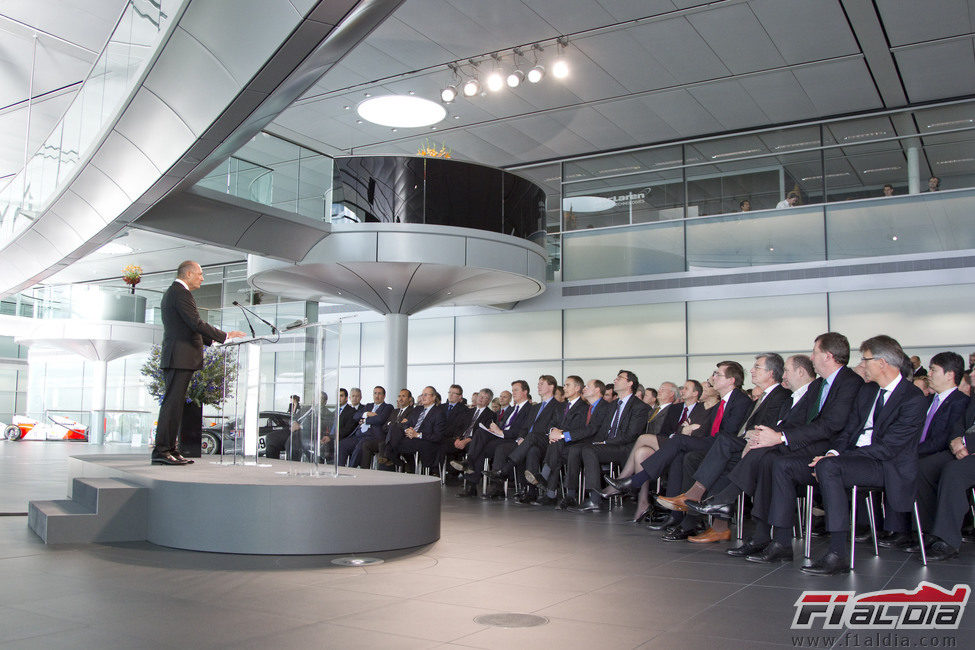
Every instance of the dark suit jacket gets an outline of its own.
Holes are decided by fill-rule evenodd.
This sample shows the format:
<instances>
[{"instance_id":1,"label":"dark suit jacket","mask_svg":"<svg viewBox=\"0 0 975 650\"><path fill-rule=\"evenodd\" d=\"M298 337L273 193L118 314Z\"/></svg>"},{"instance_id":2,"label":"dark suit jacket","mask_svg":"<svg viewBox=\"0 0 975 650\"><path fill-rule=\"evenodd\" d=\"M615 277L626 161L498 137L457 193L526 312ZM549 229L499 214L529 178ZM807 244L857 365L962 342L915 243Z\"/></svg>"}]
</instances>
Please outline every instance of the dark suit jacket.
<instances>
[{"instance_id":1,"label":"dark suit jacket","mask_svg":"<svg viewBox=\"0 0 975 650\"><path fill-rule=\"evenodd\" d=\"M500 409L496 415L495 421L500 426L505 423L507 419L514 409L513 405L509 404L509 406L505 408Z\"/></svg>"},{"instance_id":2,"label":"dark suit jacket","mask_svg":"<svg viewBox=\"0 0 975 650\"><path fill-rule=\"evenodd\" d=\"M415 406L408 406L404 409L401 415L398 408L393 408L389 414L389 416L383 426L384 430L388 433L391 429L396 428L402 429L405 425L404 419L407 421Z\"/></svg>"},{"instance_id":3,"label":"dark suit jacket","mask_svg":"<svg viewBox=\"0 0 975 650\"><path fill-rule=\"evenodd\" d=\"M471 426L477 408L472 407L467 410L463 424L464 425L458 437L472 437L474 431L480 428L479 425L482 424L486 427L495 422L496 414L490 408L485 407L480 414L476 422L473 422L473 430Z\"/></svg>"},{"instance_id":4,"label":"dark suit jacket","mask_svg":"<svg viewBox=\"0 0 975 650\"><path fill-rule=\"evenodd\" d=\"M809 423L787 427L782 425L779 430L787 436L787 448L791 451L804 449L815 456L824 452L831 446L836 446L832 441L845 427L858 392L864 383L861 377L844 365L839 371L816 418ZM813 393L811 400L818 397L819 389L818 384L814 392L812 386L806 393Z\"/></svg>"},{"instance_id":5,"label":"dark suit jacket","mask_svg":"<svg viewBox=\"0 0 975 650\"><path fill-rule=\"evenodd\" d=\"M499 423L499 427L503 430L505 440L514 440L521 436L522 430L527 431L527 427L525 424L534 410L534 405L526 401L519 409L517 413L514 413L514 407L512 407L512 413L504 424Z\"/></svg>"},{"instance_id":6,"label":"dark suit jacket","mask_svg":"<svg viewBox=\"0 0 975 650\"><path fill-rule=\"evenodd\" d=\"M560 405L553 397L546 403L533 404L526 414L524 418L518 417L520 427L513 438L531 438L531 442L548 445L548 433L560 411Z\"/></svg>"},{"instance_id":7,"label":"dark suit jacket","mask_svg":"<svg viewBox=\"0 0 975 650\"><path fill-rule=\"evenodd\" d=\"M962 420L956 420L952 425L949 435L949 444L952 439L960 437L965 437L966 446L970 451L975 450L975 435L971 435L965 436L966 430L975 424L975 399L971 399L969 403Z\"/></svg>"},{"instance_id":8,"label":"dark suit jacket","mask_svg":"<svg viewBox=\"0 0 975 650\"><path fill-rule=\"evenodd\" d=\"M813 380L797 403L794 406L791 399L784 401L780 409L778 422L774 425L769 425L774 429L796 427L805 425L809 419L809 412L812 402L818 397L823 378L818 378Z\"/></svg>"},{"instance_id":9,"label":"dark suit jacket","mask_svg":"<svg viewBox=\"0 0 975 650\"><path fill-rule=\"evenodd\" d=\"M447 402L441 404L446 420L447 433L446 436L450 438L456 438L460 436L469 423L470 416L468 408L463 402L459 402L451 408Z\"/></svg>"},{"instance_id":10,"label":"dark suit jacket","mask_svg":"<svg viewBox=\"0 0 975 650\"><path fill-rule=\"evenodd\" d=\"M737 438L739 430L748 417L754 403L745 392L740 389L733 389L730 394L716 435L728 435ZM709 436L720 406L720 402L709 410L710 418L701 428L705 431L704 435Z\"/></svg>"},{"instance_id":11,"label":"dark suit jacket","mask_svg":"<svg viewBox=\"0 0 975 650\"><path fill-rule=\"evenodd\" d=\"M339 415L338 438L342 439L353 433L357 422L356 416L358 409L347 402L342 408Z\"/></svg>"},{"instance_id":12,"label":"dark suit jacket","mask_svg":"<svg viewBox=\"0 0 975 650\"><path fill-rule=\"evenodd\" d=\"M919 443L918 450L918 456L924 456L949 449L949 437L956 421L962 421L971 399L956 388L938 408L933 417L925 440ZM933 396L927 399L928 405L926 409L930 407Z\"/></svg>"},{"instance_id":13,"label":"dark suit jacket","mask_svg":"<svg viewBox=\"0 0 975 650\"><path fill-rule=\"evenodd\" d=\"M557 417L552 426L562 430L571 432L574 430L584 433L587 427L586 422L589 408L589 404L583 399L579 397L569 410L563 414L557 414ZM566 405L559 405L563 411Z\"/></svg>"},{"instance_id":14,"label":"dark suit jacket","mask_svg":"<svg viewBox=\"0 0 975 650\"><path fill-rule=\"evenodd\" d=\"M661 433L666 425L671 424L671 428L675 425L680 416L682 408L682 404L674 402L664 405L660 405L656 413L650 417L646 429L646 433L656 435Z\"/></svg>"},{"instance_id":15,"label":"dark suit jacket","mask_svg":"<svg viewBox=\"0 0 975 650\"><path fill-rule=\"evenodd\" d=\"M422 435L421 439L428 442L441 442L446 436L446 415L444 405L433 405L430 409L417 431ZM424 409L418 405L410 415L409 420L405 428L414 427Z\"/></svg>"},{"instance_id":16,"label":"dark suit jacket","mask_svg":"<svg viewBox=\"0 0 975 650\"><path fill-rule=\"evenodd\" d=\"M613 405L600 398L595 403L595 407L587 425L585 422L590 404L587 404L586 411L583 415L582 424L574 428L566 428L571 439L567 440L567 444L574 444L582 442L587 442L597 439L604 439L611 419L615 412Z\"/></svg>"},{"instance_id":17,"label":"dark suit jacket","mask_svg":"<svg viewBox=\"0 0 975 650\"><path fill-rule=\"evenodd\" d=\"M369 437L380 438L384 436L383 426L387 421L393 409L392 405L387 403L380 404L378 407L373 402L368 404L361 404L355 415L355 428L352 435L364 435ZM361 421L367 412L375 412L377 415L366 418L366 423L370 426L364 434L361 430Z\"/></svg>"},{"instance_id":18,"label":"dark suit jacket","mask_svg":"<svg viewBox=\"0 0 975 650\"><path fill-rule=\"evenodd\" d=\"M178 282L174 281L163 295L160 306L164 330L159 367L196 370L202 367L204 346L216 341L222 343L226 340L227 334L202 320L191 292Z\"/></svg>"},{"instance_id":19,"label":"dark suit jacket","mask_svg":"<svg viewBox=\"0 0 975 650\"><path fill-rule=\"evenodd\" d=\"M780 418L779 415L783 407L791 402L791 391L779 384L766 396L748 418L746 425L746 431L761 425L773 427L777 424Z\"/></svg>"},{"instance_id":20,"label":"dark suit jacket","mask_svg":"<svg viewBox=\"0 0 975 650\"><path fill-rule=\"evenodd\" d=\"M631 446L636 439L645 432L649 406L632 394L620 414L616 435L613 439L609 439L609 432L617 407L617 403L610 404L612 411L596 436L596 441L605 442L609 447Z\"/></svg>"},{"instance_id":21,"label":"dark suit jacket","mask_svg":"<svg viewBox=\"0 0 975 650\"><path fill-rule=\"evenodd\" d=\"M896 388L887 396L878 416L874 419L871 444L857 448L856 443L870 414L880 387L874 382L865 383L858 392L846 425L835 441L833 448L843 456L862 456L881 462L883 467L885 492L889 502L896 511L907 512L911 510L915 495L918 466L917 446L926 414L926 397L908 378L902 378Z\"/></svg>"}]
</instances>

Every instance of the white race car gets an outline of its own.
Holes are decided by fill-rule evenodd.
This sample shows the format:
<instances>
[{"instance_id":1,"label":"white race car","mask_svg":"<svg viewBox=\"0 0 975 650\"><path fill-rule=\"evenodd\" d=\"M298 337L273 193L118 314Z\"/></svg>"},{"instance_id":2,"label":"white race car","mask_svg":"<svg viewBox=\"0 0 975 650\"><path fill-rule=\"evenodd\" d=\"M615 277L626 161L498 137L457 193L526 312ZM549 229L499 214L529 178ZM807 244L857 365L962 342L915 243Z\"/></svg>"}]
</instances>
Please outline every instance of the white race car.
<instances>
[{"instance_id":1,"label":"white race car","mask_svg":"<svg viewBox=\"0 0 975 650\"><path fill-rule=\"evenodd\" d=\"M4 428L4 437L8 440L14 441L21 440L65 440L88 441L88 427L67 417L55 415L48 415L49 422L44 422L24 416L13 416L13 423Z\"/></svg>"}]
</instances>

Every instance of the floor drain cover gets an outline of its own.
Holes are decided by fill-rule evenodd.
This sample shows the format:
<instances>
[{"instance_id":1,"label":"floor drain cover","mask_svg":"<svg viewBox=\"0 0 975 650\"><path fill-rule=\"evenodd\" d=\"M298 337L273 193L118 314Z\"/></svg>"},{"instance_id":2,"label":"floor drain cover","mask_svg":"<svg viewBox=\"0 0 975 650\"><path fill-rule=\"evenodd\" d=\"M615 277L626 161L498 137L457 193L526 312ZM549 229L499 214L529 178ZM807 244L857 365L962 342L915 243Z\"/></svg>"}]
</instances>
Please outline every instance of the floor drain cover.
<instances>
[{"instance_id":1,"label":"floor drain cover","mask_svg":"<svg viewBox=\"0 0 975 650\"><path fill-rule=\"evenodd\" d=\"M370 558L364 557L360 558L348 557L343 558L338 558L331 561L331 563L336 565L356 567L382 564L384 560L377 558Z\"/></svg>"},{"instance_id":2,"label":"floor drain cover","mask_svg":"<svg viewBox=\"0 0 975 650\"><path fill-rule=\"evenodd\" d=\"M508 628L533 627L543 625L549 623L549 619L545 617L530 614L508 613L499 613L475 617L474 622L485 625Z\"/></svg>"}]
</instances>

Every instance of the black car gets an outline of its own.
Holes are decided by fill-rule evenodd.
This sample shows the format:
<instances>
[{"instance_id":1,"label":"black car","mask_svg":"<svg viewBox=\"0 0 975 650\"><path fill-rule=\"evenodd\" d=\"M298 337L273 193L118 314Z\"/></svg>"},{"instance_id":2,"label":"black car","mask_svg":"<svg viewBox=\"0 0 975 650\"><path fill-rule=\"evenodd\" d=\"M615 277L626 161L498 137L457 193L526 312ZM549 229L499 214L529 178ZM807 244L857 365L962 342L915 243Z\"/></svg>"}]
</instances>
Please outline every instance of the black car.
<instances>
[{"instance_id":1,"label":"black car","mask_svg":"<svg viewBox=\"0 0 975 650\"><path fill-rule=\"evenodd\" d=\"M207 427L202 430L201 439L201 454L206 455L213 455L221 453L221 449L225 449L225 453L233 453L235 447L238 453L243 453L243 431L238 420L237 424L225 423L220 427ZM259 419L258 455L265 455L269 435L286 438L291 432L291 414L287 412L269 411L260 411Z\"/></svg>"}]
</instances>

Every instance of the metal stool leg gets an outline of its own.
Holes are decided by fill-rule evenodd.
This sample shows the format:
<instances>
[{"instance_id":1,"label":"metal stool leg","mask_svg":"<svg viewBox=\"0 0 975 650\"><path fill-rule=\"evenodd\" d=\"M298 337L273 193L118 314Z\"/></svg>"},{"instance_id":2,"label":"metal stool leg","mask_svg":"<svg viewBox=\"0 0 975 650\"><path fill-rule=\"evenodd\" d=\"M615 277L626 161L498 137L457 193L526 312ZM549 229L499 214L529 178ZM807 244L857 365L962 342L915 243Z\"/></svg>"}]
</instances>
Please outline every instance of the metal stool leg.
<instances>
[{"instance_id":1,"label":"metal stool leg","mask_svg":"<svg viewBox=\"0 0 975 650\"><path fill-rule=\"evenodd\" d=\"M855 548L856 526L857 493L857 487L855 484L852 488L851 504L850 537L850 569L853 570L855 561Z\"/></svg>"},{"instance_id":2,"label":"metal stool leg","mask_svg":"<svg viewBox=\"0 0 975 650\"><path fill-rule=\"evenodd\" d=\"M915 499L913 506L913 510L915 521L917 527L920 550L922 562L923 566L927 566L926 550L925 547L922 528L917 503Z\"/></svg>"},{"instance_id":3,"label":"metal stool leg","mask_svg":"<svg viewBox=\"0 0 975 650\"><path fill-rule=\"evenodd\" d=\"M873 494L870 490L865 493L866 499L866 503L869 521L875 556L879 556L879 551L876 528L876 524L873 500Z\"/></svg>"},{"instance_id":4,"label":"metal stool leg","mask_svg":"<svg viewBox=\"0 0 975 650\"><path fill-rule=\"evenodd\" d=\"M805 525L804 548L804 555L806 559L811 558L812 530L812 521L813 499L814 485L808 485L806 491Z\"/></svg>"},{"instance_id":5,"label":"metal stool leg","mask_svg":"<svg viewBox=\"0 0 975 650\"><path fill-rule=\"evenodd\" d=\"M745 495L742 491L738 497L736 507L737 527L736 536L738 541L743 540L743 527L745 504Z\"/></svg>"}]
</instances>

